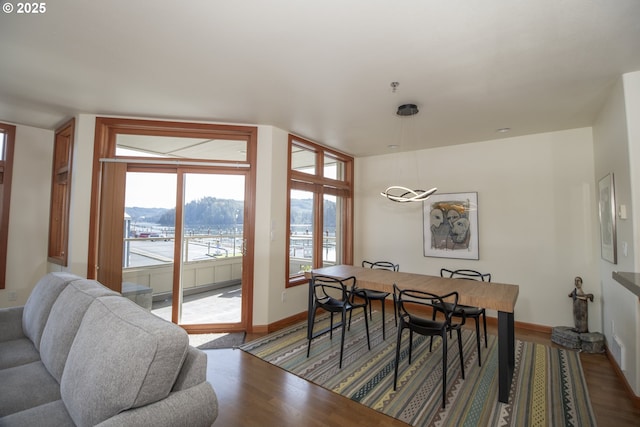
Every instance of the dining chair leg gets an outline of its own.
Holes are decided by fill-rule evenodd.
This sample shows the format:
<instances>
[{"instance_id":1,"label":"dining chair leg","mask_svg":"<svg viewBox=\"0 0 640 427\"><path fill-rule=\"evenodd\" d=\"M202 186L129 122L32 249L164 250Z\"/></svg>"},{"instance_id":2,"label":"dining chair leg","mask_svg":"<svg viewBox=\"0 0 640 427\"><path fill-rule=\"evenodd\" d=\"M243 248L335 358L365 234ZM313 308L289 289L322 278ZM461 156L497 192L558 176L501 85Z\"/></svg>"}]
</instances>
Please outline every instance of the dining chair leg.
<instances>
[{"instance_id":1,"label":"dining chair leg","mask_svg":"<svg viewBox=\"0 0 640 427\"><path fill-rule=\"evenodd\" d=\"M332 339L333 325L334 315L333 311L330 315L330 331L329 329L330 335L330 339Z\"/></svg>"},{"instance_id":2,"label":"dining chair leg","mask_svg":"<svg viewBox=\"0 0 640 427\"><path fill-rule=\"evenodd\" d=\"M461 378L463 379L465 378L464 365L464 360L463 356L462 343L461 330L457 328L459 354L461 369Z\"/></svg>"},{"instance_id":3,"label":"dining chair leg","mask_svg":"<svg viewBox=\"0 0 640 427\"><path fill-rule=\"evenodd\" d=\"M443 386L442 397L442 407L444 410L446 403L446 395L447 373L447 334L444 330L441 336L442 337L443 357L443 364L442 369L443 373L442 388Z\"/></svg>"},{"instance_id":4,"label":"dining chair leg","mask_svg":"<svg viewBox=\"0 0 640 427\"><path fill-rule=\"evenodd\" d=\"M342 321L341 334L340 355L339 366L340 370L342 367L343 353L344 345L346 330L345 326L346 318L346 311L343 310L342 313L341 317Z\"/></svg>"},{"instance_id":5,"label":"dining chair leg","mask_svg":"<svg viewBox=\"0 0 640 427\"><path fill-rule=\"evenodd\" d=\"M483 321L484 334L485 342L485 348L489 347L488 346L487 332L486 319L486 314L485 310L482 311Z\"/></svg>"},{"instance_id":6,"label":"dining chair leg","mask_svg":"<svg viewBox=\"0 0 640 427\"><path fill-rule=\"evenodd\" d=\"M386 339L385 334L385 325L386 321L385 312L385 299L383 299L381 300L382 308L381 306L382 318L382 326L383 340L385 340Z\"/></svg>"},{"instance_id":7,"label":"dining chair leg","mask_svg":"<svg viewBox=\"0 0 640 427\"><path fill-rule=\"evenodd\" d=\"M394 375L394 383L393 390L395 391L397 386L398 368L400 360L400 352L402 333L403 329L400 326L397 331L396 348L395 366Z\"/></svg>"},{"instance_id":8,"label":"dining chair leg","mask_svg":"<svg viewBox=\"0 0 640 427\"><path fill-rule=\"evenodd\" d=\"M366 336L367 336L368 349L371 350L370 340L369 329L368 320L366 314L366 307L363 307L363 309L364 313L363 313L365 321Z\"/></svg>"},{"instance_id":9,"label":"dining chair leg","mask_svg":"<svg viewBox=\"0 0 640 427\"><path fill-rule=\"evenodd\" d=\"M315 321L316 307L314 306L312 311L311 312L311 317L310 326L311 330L309 334L307 335L309 336L308 341L307 358L308 358L310 354L310 350L313 334L313 328Z\"/></svg>"},{"instance_id":10,"label":"dining chair leg","mask_svg":"<svg viewBox=\"0 0 640 427\"><path fill-rule=\"evenodd\" d=\"M367 305L371 309L370 305L370 301L366 295L365 294L362 298L365 302L365 308ZM349 313L349 319L348 326L348 330L350 330L351 323L352 317L352 310L350 310ZM365 309L365 313L364 314L366 318L366 307ZM353 302L353 297L352 300Z\"/></svg>"},{"instance_id":11,"label":"dining chair leg","mask_svg":"<svg viewBox=\"0 0 640 427\"><path fill-rule=\"evenodd\" d=\"M408 356L408 364L410 365L412 361L412 346L413 334L413 330L411 329L409 329L409 344L408 351L409 349Z\"/></svg>"},{"instance_id":12,"label":"dining chair leg","mask_svg":"<svg viewBox=\"0 0 640 427\"><path fill-rule=\"evenodd\" d=\"M433 311L432 309L432 320L435 321L436 321L436 319L438 311L434 309ZM430 353L432 349L433 336L431 336L430 349ZM450 338L451 336L451 330L450 333Z\"/></svg>"},{"instance_id":13,"label":"dining chair leg","mask_svg":"<svg viewBox=\"0 0 640 427\"><path fill-rule=\"evenodd\" d=\"M480 321L480 317L478 315L475 319L476 339L477 343L478 359L478 363L481 368L481 340L479 326Z\"/></svg>"},{"instance_id":14,"label":"dining chair leg","mask_svg":"<svg viewBox=\"0 0 640 427\"><path fill-rule=\"evenodd\" d=\"M398 327L398 323L397 306L397 299L395 293L393 296L393 300L394 316L395 326Z\"/></svg>"}]
</instances>

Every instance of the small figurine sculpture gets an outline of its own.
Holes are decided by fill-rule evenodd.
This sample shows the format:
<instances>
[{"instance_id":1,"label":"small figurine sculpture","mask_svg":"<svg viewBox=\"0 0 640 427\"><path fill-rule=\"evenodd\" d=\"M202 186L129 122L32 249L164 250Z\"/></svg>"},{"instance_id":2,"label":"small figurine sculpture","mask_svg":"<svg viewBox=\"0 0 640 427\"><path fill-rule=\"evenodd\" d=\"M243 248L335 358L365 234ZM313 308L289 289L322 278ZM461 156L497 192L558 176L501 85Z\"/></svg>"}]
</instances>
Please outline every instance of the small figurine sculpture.
<instances>
[{"instance_id":1,"label":"small figurine sculpture","mask_svg":"<svg viewBox=\"0 0 640 427\"><path fill-rule=\"evenodd\" d=\"M568 296L573 299L573 314L575 327L571 330L578 333L588 333L588 309L587 300L593 301L593 294L585 294L582 288L582 278L578 276L579 277L575 277L575 288Z\"/></svg>"}]
</instances>

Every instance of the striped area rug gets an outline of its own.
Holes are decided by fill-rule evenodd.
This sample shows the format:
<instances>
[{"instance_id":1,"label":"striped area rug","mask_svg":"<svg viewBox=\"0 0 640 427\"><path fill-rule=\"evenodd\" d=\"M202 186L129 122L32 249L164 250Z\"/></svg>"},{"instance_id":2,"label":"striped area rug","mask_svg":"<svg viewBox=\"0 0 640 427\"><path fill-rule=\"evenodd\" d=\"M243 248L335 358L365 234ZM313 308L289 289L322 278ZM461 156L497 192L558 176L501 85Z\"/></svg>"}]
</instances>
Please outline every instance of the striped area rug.
<instances>
[{"instance_id":1,"label":"striped area rug","mask_svg":"<svg viewBox=\"0 0 640 427\"><path fill-rule=\"evenodd\" d=\"M508 404L498 403L498 368L497 337L489 335L488 348L482 347L482 367L478 367L475 334L470 330L463 330L463 351L465 363L465 380L461 378L456 338L449 340L446 408L442 409L441 339L434 338L433 351L429 353L429 338L414 335L412 365L408 366L408 331L404 333L399 370L397 391L393 390L396 330L392 316L387 316L386 341L382 341L381 314L374 311L374 319L370 322L371 352L367 348L363 316L354 316L351 327L346 336L342 370L338 368L340 345L340 331L336 330L331 340L328 334L313 340L310 357L307 358L306 321L239 346L245 351L314 383L414 426L596 426L578 353L523 341L516 341L516 364ZM316 320L316 331L329 325L328 316L323 316Z\"/></svg>"}]
</instances>

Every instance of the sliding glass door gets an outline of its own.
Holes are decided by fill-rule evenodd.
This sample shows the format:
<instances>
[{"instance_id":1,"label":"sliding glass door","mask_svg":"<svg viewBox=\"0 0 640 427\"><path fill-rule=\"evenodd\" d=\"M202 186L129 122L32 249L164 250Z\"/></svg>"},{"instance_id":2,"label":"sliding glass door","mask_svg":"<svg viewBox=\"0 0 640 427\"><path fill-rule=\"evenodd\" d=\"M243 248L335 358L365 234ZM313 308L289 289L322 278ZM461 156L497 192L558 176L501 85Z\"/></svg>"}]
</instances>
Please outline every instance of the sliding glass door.
<instances>
[{"instance_id":1,"label":"sliding glass door","mask_svg":"<svg viewBox=\"0 0 640 427\"><path fill-rule=\"evenodd\" d=\"M183 249L180 278L182 299L181 304L181 324L228 324L239 323L241 319L242 297L242 264L246 241L244 237L244 196L245 180L243 175L206 174L188 173L184 175L184 198L181 221Z\"/></svg>"},{"instance_id":2,"label":"sliding glass door","mask_svg":"<svg viewBox=\"0 0 640 427\"><path fill-rule=\"evenodd\" d=\"M96 119L96 162L94 173L88 278L95 278L161 317L183 326L190 333L242 331L250 329L252 318L255 173L257 129L250 127L103 118Z\"/></svg>"},{"instance_id":3,"label":"sliding glass door","mask_svg":"<svg viewBox=\"0 0 640 427\"><path fill-rule=\"evenodd\" d=\"M242 323L242 265L246 241L244 235L244 205L245 174L196 173L168 167L166 172L126 172L123 274L122 292L151 308L153 314L182 325L195 325L222 328Z\"/></svg>"}]
</instances>

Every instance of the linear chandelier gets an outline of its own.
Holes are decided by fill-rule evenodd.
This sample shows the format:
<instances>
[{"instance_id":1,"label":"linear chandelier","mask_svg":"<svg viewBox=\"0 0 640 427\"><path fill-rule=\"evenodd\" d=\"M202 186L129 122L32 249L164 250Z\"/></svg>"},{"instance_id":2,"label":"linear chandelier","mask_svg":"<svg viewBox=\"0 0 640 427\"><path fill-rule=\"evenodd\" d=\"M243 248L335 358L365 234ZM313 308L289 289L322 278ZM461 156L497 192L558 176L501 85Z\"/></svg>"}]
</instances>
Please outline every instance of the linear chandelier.
<instances>
[{"instance_id":1,"label":"linear chandelier","mask_svg":"<svg viewBox=\"0 0 640 427\"><path fill-rule=\"evenodd\" d=\"M392 201L397 202L403 203L412 202L419 202L427 200L429 196L436 192L438 188L433 188L429 190L412 190L405 187L399 186L389 186L385 191L380 193L383 196Z\"/></svg>"},{"instance_id":2,"label":"linear chandelier","mask_svg":"<svg viewBox=\"0 0 640 427\"><path fill-rule=\"evenodd\" d=\"M402 203L417 202L422 202L428 199L431 195L437 191L437 188L432 188L428 190L414 190L398 185L390 186L384 191L379 194L391 201ZM399 116L411 116L416 115L419 111L415 104L404 104L399 106L396 114ZM392 82L391 86L394 93L399 84L400 83Z\"/></svg>"}]
</instances>

